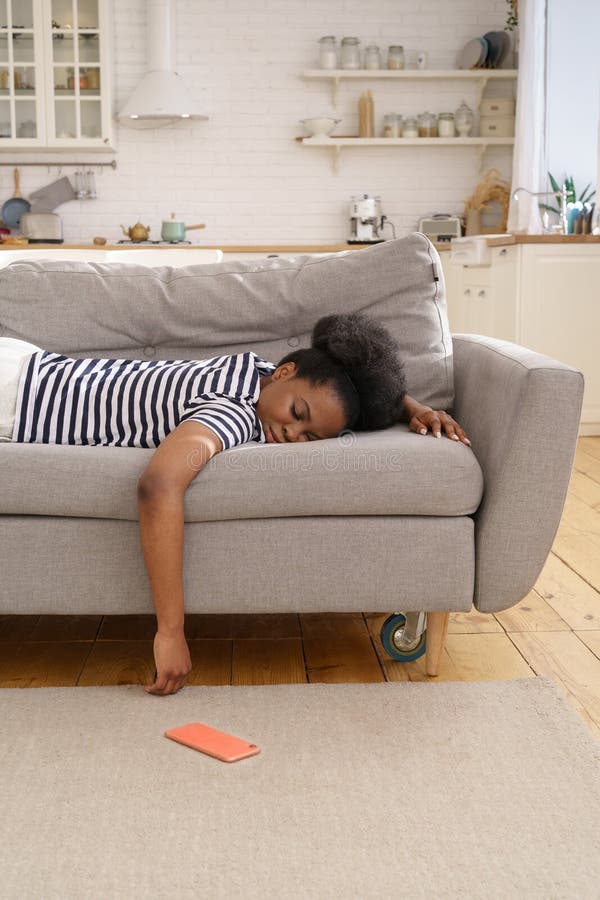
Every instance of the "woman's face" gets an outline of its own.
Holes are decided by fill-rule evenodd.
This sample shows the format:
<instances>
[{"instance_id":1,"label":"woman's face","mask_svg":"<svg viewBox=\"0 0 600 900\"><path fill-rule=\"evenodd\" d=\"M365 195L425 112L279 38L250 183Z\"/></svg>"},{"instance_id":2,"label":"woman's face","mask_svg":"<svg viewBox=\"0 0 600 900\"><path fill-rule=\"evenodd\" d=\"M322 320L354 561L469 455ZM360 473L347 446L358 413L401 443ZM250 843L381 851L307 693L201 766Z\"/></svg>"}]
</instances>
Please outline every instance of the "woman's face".
<instances>
[{"instance_id":1,"label":"woman's face","mask_svg":"<svg viewBox=\"0 0 600 900\"><path fill-rule=\"evenodd\" d=\"M267 442L292 442L325 439L334 437L342 431L347 423L342 404L336 393L326 385L312 385L307 379L295 377L296 363L290 362L277 367L270 376L262 376L260 380L261 388L256 410L264 431Z\"/></svg>"}]
</instances>

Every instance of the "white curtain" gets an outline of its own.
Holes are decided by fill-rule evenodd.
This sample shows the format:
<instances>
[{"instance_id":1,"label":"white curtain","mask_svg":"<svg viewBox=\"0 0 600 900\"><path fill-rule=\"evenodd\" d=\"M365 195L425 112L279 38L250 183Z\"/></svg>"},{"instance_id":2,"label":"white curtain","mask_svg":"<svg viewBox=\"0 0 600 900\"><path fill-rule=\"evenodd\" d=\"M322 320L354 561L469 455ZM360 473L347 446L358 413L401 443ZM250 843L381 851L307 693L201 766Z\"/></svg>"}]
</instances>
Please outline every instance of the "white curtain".
<instances>
[{"instance_id":1,"label":"white curtain","mask_svg":"<svg viewBox=\"0 0 600 900\"><path fill-rule=\"evenodd\" d=\"M600 216L599 212L600 180L600 95L599 93L598 116L598 127L597 150L597 175L596 186L597 192L594 199L596 206L594 217L596 222L593 232L595 234L600 234Z\"/></svg>"},{"instance_id":2,"label":"white curtain","mask_svg":"<svg viewBox=\"0 0 600 900\"><path fill-rule=\"evenodd\" d=\"M519 34L520 42L516 116L512 176L512 190L523 187L535 193L547 190L546 99L547 30L547 0L519 0ZM535 198L524 192L520 192L517 200L510 201L507 229L510 232L543 233L543 227L538 206L539 201L552 204L552 197Z\"/></svg>"}]
</instances>

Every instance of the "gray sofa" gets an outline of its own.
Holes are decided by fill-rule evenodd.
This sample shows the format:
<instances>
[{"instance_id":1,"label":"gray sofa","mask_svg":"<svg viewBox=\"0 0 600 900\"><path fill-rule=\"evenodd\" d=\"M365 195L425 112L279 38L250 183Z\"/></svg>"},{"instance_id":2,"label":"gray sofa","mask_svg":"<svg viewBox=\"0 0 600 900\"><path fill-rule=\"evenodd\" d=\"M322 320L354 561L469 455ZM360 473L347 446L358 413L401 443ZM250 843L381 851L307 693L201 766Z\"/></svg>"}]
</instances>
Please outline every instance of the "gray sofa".
<instances>
[{"instance_id":1,"label":"gray sofa","mask_svg":"<svg viewBox=\"0 0 600 900\"><path fill-rule=\"evenodd\" d=\"M440 257L425 235L416 234L361 250L323 256L237 261L182 268L37 260L12 263L0 272L0 336L16 337L71 357L192 359L251 349L275 364L292 348L309 345L310 330L321 314L358 310L379 318L397 337L406 366L409 394L437 409L447 409L468 432L472 445L414 434L403 421L385 431L349 434L318 443L283 445L250 443L216 455L188 488L185 499L184 583L186 612L253 613L331 611L398 611L382 632L385 648L397 659L414 659L427 649L427 674L436 675L451 611L497 612L518 603L534 585L551 547L564 504L575 451L583 392L581 372L517 345L477 335L449 333ZM142 555L137 524L137 480L154 452L147 448L0 443L0 556L2 572L0 614L152 613L154 609Z\"/></svg>"}]
</instances>

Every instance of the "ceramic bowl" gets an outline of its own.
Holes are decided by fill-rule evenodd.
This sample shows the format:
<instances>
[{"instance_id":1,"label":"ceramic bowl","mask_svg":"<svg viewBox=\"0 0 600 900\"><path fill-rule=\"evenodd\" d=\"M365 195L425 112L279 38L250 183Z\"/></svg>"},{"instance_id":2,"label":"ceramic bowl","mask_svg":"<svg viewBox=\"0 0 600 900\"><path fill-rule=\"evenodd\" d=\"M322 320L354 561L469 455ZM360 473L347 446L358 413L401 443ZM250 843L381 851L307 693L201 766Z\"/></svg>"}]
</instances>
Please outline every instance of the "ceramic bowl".
<instances>
[{"instance_id":1,"label":"ceramic bowl","mask_svg":"<svg viewBox=\"0 0 600 900\"><path fill-rule=\"evenodd\" d=\"M329 135L342 120L340 119L325 117L315 117L306 119L300 121L311 136Z\"/></svg>"}]
</instances>

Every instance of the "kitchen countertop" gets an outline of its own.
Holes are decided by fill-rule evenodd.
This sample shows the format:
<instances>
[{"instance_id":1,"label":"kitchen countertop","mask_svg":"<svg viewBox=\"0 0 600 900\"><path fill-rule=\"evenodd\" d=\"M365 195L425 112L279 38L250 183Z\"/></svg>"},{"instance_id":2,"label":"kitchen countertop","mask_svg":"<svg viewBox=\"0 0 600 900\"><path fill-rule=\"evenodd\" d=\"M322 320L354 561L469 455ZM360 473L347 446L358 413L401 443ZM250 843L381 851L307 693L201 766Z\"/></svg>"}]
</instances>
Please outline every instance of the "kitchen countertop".
<instances>
[{"instance_id":1,"label":"kitchen countertop","mask_svg":"<svg viewBox=\"0 0 600 900\"><path fill-rule=\"evenodd\" d=\"M225 253L241 252L274 253L330 253L353 249L360 249L372 245L366 244L306 245L227 245L223 244L215 245L193 244L136 244L132 243L122 244L110 244L98 245L89 243L85 244L51 244L37 243L35 244L1 244L0 249L4 250L51 249L73 249L118 250L145 249L165 250L176 249L180 250L221 249Z\"/></svg>"},{"instance_id":2,"label":"kitchen countertop","mask_svg":"<svg viewBox=\"0 0 600 900\"><path fill-rule=\"evenodd\" d=\"M520 234L507 234L506 236L496 237L488 239L488 246L499 246L513 244L524 244L528 243L545 244L562 244L585 243L600 243L600 235L582 235L544 234L540 235Z\"/></svg>"},{"instance_id":3,"label":"kitchen countertop","mask_svg":"<svg viewBox=\"0 0 600 900\"><path fill-rule=\"evenodd\" d=\"M0 244L0 250L55 249L84 249L107 250L153 249L166 251L173 248L185 250L212 249L221 249L225 253L332 253L348 250L362 249L373 244L291 245L233 245L175 244L171 245L159 244L108 244L102 245L88 244L45 244L40 243L23 245ZM600 235L546 235L508 234L504 236L488 238L488 246L500 246L525 243L550 244L600 243ZM441 242L434 244L439 251L447 251L451 249L450 242Z\"/></svg>"}]
</instances>

